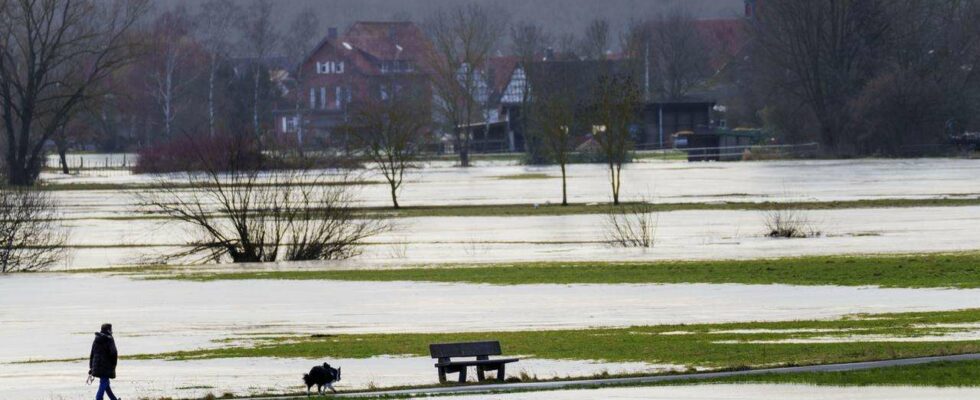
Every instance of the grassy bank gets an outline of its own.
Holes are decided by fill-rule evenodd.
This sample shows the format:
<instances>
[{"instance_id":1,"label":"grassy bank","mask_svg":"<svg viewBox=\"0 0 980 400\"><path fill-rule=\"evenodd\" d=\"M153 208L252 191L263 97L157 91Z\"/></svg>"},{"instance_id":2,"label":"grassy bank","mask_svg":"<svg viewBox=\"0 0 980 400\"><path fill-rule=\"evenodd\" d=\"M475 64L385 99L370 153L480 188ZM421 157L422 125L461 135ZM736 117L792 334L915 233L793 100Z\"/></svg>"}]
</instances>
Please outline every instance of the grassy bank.
<instances>
[{"instance_id":1,"label":"grassy bank","mask_svg":"<svg viewBox=\"0 0 980 400\"><path fill-rule=\"evenodd\" d=\"M356 212L365 217L382 216L400 218L435 217L501 217L526 216L604 215L619 210L619 207L604 203L595 203L583 204L579 203L566 206L554 204L451 205L447 206L409 206L396 209L388 207L373 207L357 208ZM780 209L807 210L832 210L874 208L951 207L980 206L980 198L970 198L902 199L885 199L823 202L725 202L657 203L649 205L650 212L702 211L768 211ZM150 189L151 186L103 184L66 184L45 186L46 190L141 190ZM76 220L138 220L167 219L163 216L144 214L140 215L130 215L87 218L72 218ZM374 185L382 182L363 181L349 184L364 185ZM176 189L193 189L189 186L181 187L177 185Z\"/></svg>"},{"instance_id":2,"label":"grassy bank","mask_svg":"<svg viewBox=\"0 0 980 400\"><path fill-rule=\"evenodd\" d=\"M855 371L783 374L769 374L719 379L707 381L713 383L763 383L786 384L804 384L830 386L918 386L941 387L980 387L980 361L959 361L957 362L940 362L921 365L892 367L886 368Z\"/></svg>"},{"instance_id":3,"label":"grassy bank","mask_svg":"<svg viewBox=\"0 0 980 400\"><path fill-rule=\"evenodd\" d=\"M145 190L159 188L162 186L157 183L45 183L37 187L43 190L52 191L96 191ZM311 184L317 186L355 186L387 184L386 182L370 180L359 180L357 181L339 181L335 182L325 181L319 181ZM186 182L171 182L165 185L167 189L175 189L184 190L195 189L212 186L214 185L191 184ZM254 186L261 187L267 187L274 184L270 183L259 182L254 184ZM241 185L236 185L230 184L226 187L241 187ZM308 185L311 183L297 183L297 185Z\"/></svg>"},{"instance_id":4,"label":"grassy bank","mask_svg":"<svg viewBox=\"0 0 980 400\"><path fill-rule=\"evenodd\" d=\"M980 205L980 197L974 198L899 199L884 199L823 202L819 201L789 202L703 202L681 203L657 203L650 205L651 212L662 212L708 210L737 210L764 211L783 208L805 210L828 210L870 208L944 207L967 206ZM566 206L555 204L532 205L526 204L403 207L397 210L376 208L362 210L366 212L390 212L393 216L404 217L481 216L540 216L605 214L620 208L609 204L584 204L579 203Z\"/></svg>"},{"instance_id":5,"label":"grassy bank","mask_svg":"<svg viewBox=\"0 0 980 400\"><path fill-rule=\"evenodd\" d=\"M505 353L551 359L600 360L611 362L642 362L711 368L734 368L820 364L980 352L980 341L934 341L884 342L881 337L910 338L942 335L973 330L968 327L957 327L952 324L975 324L980 322L980 309L947 312L865 315L825 321L808 321L675 325L542 331L465 333L324 335L250 338L246 341L228 340L224 348L136 356L140 359L167 359L176 360L254 357L321 358L364 358L382 355L405 355L426 356L429 343L494 339L502 342ZM804 342L816 339L829 341L816 343Z\"/></svg>"},{"instance_id":6,"label":"grassy bank","mask_svg":"<svg viewBox=\"0 0 980 400\"><path fill-rule=\"evenodd\" d=\"M714 283L820 285L900 287L905 288L980 288L980 253L970 253L894 255L831 256L746 260L698 261L669 261L645 263L581 262L568 263L552 262L484 265L461 267L445 266L379 270L306 271L268 271L162 274L159 278L200 281L263 279L296 280L399 281L453 282L506 285L529 284L627 284Z\"/></svg>"}]
</instances>

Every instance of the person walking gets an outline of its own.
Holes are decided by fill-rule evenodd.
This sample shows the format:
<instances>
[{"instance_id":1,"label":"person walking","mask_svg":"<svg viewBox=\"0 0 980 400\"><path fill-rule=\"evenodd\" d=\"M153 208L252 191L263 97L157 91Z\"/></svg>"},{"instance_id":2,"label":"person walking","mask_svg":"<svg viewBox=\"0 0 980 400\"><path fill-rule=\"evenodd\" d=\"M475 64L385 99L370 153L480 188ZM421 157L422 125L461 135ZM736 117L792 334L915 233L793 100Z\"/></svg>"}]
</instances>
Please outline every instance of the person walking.
<instances>
[{"instance_id":1,"label":"person walking","mask_svg":"<svg viewBox=\"0 0 980 400\"><path fill-rule=\"evenodd\" d=\"M96 400L103 400L106 393L110 400L122 400L115 396L110 387L110 380L116 378L115 371L118 359L118 354L112 334L112 324L106 323L101 326L100 332L95 333L95 337L90 354L89 365L89 381L95 378L99 378L99 388L96 395Z\"/></svg>"}]
</instances>

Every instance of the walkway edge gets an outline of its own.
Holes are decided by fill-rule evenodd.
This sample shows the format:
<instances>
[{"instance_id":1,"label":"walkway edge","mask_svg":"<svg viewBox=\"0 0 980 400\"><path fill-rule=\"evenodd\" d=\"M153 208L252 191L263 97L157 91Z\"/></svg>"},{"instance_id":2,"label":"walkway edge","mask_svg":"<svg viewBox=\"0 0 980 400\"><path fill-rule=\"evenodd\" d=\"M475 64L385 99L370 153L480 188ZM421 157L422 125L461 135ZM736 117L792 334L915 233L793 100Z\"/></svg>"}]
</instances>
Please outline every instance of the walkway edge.
<instances>
[{"instance_id":1,"label":"walkway edge","mask_svg":"<svg viewBox=\"0 0 980 400\"><path fill-rule=\"evenodd\" d=\"M852 371L923 364L946 361L959 361L980 360L980 353L958 355L925 357L862 362L757 369L747 370L638 377L539 382L439 387L354 393L339 393L333 397L354 398L367 398L389 396L412 396L511 392L543 390L571 389L579 387L644 384L688 380L698 380L767 374L787 374L792 373ZM275 397L251 398L248 400L281 400L307 398L303 397Z\"/></svg>"}]
</instances>

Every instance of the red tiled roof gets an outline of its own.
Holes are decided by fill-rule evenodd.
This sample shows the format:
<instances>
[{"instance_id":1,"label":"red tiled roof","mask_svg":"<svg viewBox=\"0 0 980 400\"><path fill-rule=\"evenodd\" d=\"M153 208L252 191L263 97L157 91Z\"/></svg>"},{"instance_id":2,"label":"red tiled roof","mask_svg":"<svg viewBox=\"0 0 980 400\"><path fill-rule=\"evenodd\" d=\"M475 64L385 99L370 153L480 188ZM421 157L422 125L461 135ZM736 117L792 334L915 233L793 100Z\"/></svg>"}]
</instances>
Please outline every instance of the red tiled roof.
<instances>
[{"instance_id":1,"label":"red tiled roof","mask_svg":"<svg viewBox=\"0 0 980 400\"><path fill-rule=\"evenodd\" d=\"M350 28L338 41L346 42L374 58L381 61L409 60L420 61L424 59L431 46L424 33L412 22L365 22L355 22Z\"/></svg>"}]
</instances>

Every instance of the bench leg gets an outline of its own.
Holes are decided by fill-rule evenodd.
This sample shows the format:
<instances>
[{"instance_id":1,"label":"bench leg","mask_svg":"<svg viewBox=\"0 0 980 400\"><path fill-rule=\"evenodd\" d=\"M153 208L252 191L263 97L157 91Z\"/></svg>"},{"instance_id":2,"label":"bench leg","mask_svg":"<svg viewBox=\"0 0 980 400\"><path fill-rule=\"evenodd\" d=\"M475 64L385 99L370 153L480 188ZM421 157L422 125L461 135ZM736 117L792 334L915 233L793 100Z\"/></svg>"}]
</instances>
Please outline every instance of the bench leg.
<instances>
[{"instance_id":1,"label":"bench leg","mask_svg":"<svg viewBox=\"0 0 980 400\"><path fill-rule=\"evenodd\" d=\"M459 374L459 381L460 383L464 383L466 382L467 374L467 368L465 367L461 367Z\"/></svg>"},{"instance_id":2,"label":"bench leg","mask_svg":"<svg viewBox=\"0 0 980 400\"><path fill-rule=\"evenodd\" d=\"M482 366L477 366L477 376L479 381L482 382L485 380L485 374L484 367Z\"/></svg>"},{"instance_id":3,"label":"bench leg","mask_svg":"<svg viewBox=\"0 0 980 400\"><path fill-rule=\"evenodd\" d=\"M505 364L501 364L503 365L500 365L497 371L497 380L503 382L505 379Z\"/></svg>"},{"instance_id":4,"label":"bench leg","mask_svg":"<svg viewBox=\"0 0 980 400\"><path fill-rule=\"evenodd\" d=\"M439 367L438 370L439 382L443 384L447 381L445 368Z\"/></svg>"}]
</instances>

